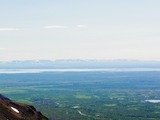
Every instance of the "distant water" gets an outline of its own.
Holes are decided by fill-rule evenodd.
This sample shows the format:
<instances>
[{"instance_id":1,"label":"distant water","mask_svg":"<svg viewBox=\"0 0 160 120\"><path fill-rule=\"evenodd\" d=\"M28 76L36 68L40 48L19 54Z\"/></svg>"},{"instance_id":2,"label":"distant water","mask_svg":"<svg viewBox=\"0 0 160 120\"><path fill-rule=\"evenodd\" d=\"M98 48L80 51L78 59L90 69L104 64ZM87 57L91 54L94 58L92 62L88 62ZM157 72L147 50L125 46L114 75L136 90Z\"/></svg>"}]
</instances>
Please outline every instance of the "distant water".
<instances>
[{"instance_id":1,"label":"distant water","mask_svg":"<svg viewBox=\"0 0 160 120\"><path fill-rule=\"evenodd\" d=\"M160 100L145 100L146 102L155 103L160 103Z\"/></svg>"},{"instance_id":2,"label":"distant water","mask_svg":"<svg viewBox=\"0 0 160 120\"><path fill-rule=\"evenodd\" d=\"M10 74L23 73L36 73L51 72L136 72L151 71L149 72L156 71L160 71L160 68L108 68L106 69L0 69L0 73L3 74L3 73L8 74L6 73Z\"/></svg>"}]
</instances>

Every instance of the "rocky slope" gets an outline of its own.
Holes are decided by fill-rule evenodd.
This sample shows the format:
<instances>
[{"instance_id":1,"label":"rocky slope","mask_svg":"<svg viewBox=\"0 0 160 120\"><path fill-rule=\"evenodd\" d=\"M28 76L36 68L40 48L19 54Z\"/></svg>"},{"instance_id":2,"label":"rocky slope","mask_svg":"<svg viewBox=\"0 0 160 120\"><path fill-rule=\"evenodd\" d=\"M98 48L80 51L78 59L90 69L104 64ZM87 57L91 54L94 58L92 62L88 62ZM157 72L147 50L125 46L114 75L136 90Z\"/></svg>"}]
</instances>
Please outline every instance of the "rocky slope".
<instances>
[{"instance_id":1,"label":"rocky slope","mask_svg":"<svg viewBox=\"0 0 160 120\"><path fill-rule=\"evenodd\" d=\"M0 120L49 120L39 112L37 111L36 110L33 106L31 106L24 104L14 102L0 94Z\"/></svg>"}]
</instances>

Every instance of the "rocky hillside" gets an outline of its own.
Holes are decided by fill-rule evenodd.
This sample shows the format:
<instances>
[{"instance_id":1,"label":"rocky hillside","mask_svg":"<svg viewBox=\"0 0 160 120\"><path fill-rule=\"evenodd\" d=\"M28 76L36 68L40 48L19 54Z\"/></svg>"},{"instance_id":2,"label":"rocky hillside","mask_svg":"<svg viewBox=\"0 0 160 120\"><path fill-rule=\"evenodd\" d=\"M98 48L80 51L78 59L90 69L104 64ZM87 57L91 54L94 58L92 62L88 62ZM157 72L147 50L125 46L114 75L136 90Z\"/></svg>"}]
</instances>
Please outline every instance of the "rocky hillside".
<instances>
[{"instance_id":1,"label":"rocky hillside","mask_svg":"<svg viewBox=\"0 0 160 120\"><path fill-rule=\"evenodd\" d=\"M31 106L24 104L14 102L0 94L0 120L49 120L39 112L37 112L35 108L32 106Z\"/></svg>"}]
</instances>

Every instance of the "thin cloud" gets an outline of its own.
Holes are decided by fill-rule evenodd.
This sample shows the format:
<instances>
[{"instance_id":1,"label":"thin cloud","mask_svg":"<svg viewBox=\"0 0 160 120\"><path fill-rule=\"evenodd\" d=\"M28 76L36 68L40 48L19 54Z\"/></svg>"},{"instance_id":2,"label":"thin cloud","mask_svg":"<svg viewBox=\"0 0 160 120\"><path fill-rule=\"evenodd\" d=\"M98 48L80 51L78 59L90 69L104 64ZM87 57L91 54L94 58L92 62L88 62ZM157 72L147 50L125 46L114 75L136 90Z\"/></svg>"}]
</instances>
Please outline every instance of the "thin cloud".
<instances>
[{"instance_id":1,"label":"thin cloud","mask_svg":"<svg viewBox=\"0 0 160 120\"><path fill-rule=\"evenodd\" d=\"M77 25L78 28L87 28L89 26L85 25Z\"/></svg>"},{"instance_id":2,"label":"thin cloud","mask_svg":"<svg viewBox=\"0 0 160 120\"><path fill-rule=\"evenodd\" d=\"M0 28L0 31L17 31L21 29L18 28Z\"/></svg>"},{"instance_id":3,"label":"thin cloud","mask_svg":"<svg viewBox=\"0 0 160 120\"><path fill-rule=\"evenodd\" d=\"M0 51L2 51L6 49L7 48L0 47Z\"/></svg>"},{"instance_id":4,"label":"thin cloud","mask_svg":"<svg viewBox=\"0 0 160 120\"><path fill-rule=\"evenodd\" d=\"M43 28L48 29L63 29L67 28L67 26L57 25L54 25L50 26L46 26Z\"/></svg>"}]
</instances>

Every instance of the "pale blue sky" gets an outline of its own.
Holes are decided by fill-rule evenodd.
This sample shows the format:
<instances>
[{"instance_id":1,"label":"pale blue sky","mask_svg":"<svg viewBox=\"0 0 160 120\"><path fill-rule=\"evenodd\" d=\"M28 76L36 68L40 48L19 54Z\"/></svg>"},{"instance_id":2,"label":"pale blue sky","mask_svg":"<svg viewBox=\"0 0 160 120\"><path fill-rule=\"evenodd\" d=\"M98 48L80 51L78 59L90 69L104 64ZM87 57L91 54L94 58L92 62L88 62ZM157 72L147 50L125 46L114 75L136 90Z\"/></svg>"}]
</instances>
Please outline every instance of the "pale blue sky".
<instances>
[{"instance_id":1,"label":"pale blue sky","mask_svg":"<svg viewBox=\"0 0 160 120\"><path fill-rule=\"evenodd\" d=\"M36 60L41 59L47 59L51 60L58 59L129 59L152 60L160 60L160 0L0 0L0 61L5 60L25 60L32 59Z\"/></svg>"}]
</instances>

